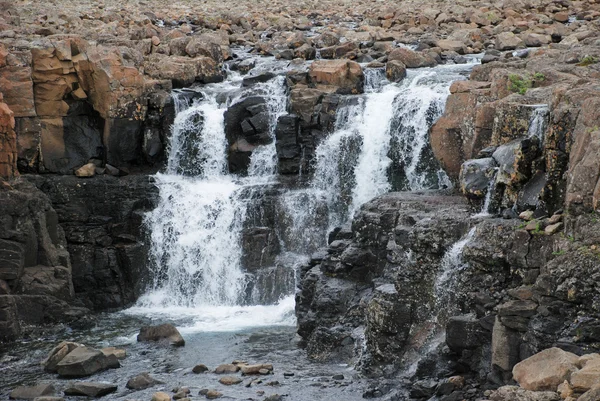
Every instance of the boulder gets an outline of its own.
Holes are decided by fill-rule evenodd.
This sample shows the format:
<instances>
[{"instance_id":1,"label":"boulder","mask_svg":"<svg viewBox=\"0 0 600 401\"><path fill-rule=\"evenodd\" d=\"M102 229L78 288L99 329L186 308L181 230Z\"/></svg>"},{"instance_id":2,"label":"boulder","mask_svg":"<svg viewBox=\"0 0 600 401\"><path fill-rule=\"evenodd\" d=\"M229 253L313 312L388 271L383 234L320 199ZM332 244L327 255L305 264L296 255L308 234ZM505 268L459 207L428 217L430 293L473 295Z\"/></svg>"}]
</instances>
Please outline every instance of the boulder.
<instances>
[{"instance_id":1,"label":"boulder","mask_svg":"<svg viewBox=\"0 0 600 401\"><path fill-rule=\"evenodd\" d=\"M362 93L364 88L364 75L362 69L358 63L348 60L317 60L311 64L309 71L309 75L311 82L317 85L317 88L323 88L327 91L334 91L341 94L351 94Z\"/></svg>"},{"instance_id":2,"label":"boulder","mask_svg":"<svg viewBox=\"0 0 600 401\"><path fill-rule=\"evenodd\" d=\"M177 329L173 325L169 324L161 324L163 325L142 327L137 337L137 342L157 342L168 341L170 345L179 346L184 346L185 342L183 338Z\"/></svg>"},{"instance_id":3,"label":"boulder","mask_svg":"<svg viewBox=\"0 0 600 401\"><path fill-rule=\"evenodd\" d=\"M217 64L223 64L223 55L220 44L218 44L207 41L205 38L199 37L195 37L190 40L187 44L185 48L185 52L192 58L197 57L209 57L213 59Z\"/></svg>"},{"instance_id":4,"label":"boulder","mask_svg":"<svg viewBox=\"0 0 600 401\"><path fill-rule=\"evenodd\" d=\"M149 374L145 372L140 374L129 379L125 386L129 389L136 390L142 390L153 386L158 384L162 384L162 382L157 380L149 375Z\"/></svg>"},{"instance_id":5,"label":"boulder","mask_svg":"<svg viewBox=\"0 0 600 401\"><path fill-rule=\"evenodd\" d=\"M208 399L217 399L222 397L223 395L222 393L216 390L209 390L205 393L205 397Z\"/></svg>"},{"instance_id":6,"label":"boulder","mask_svg":"<svg viewBox=\"0 0 600 401\"><path fill-rule=\"evenodd\" d=\"M214 372L217 374L235 373L239 371L240 369L241 368L237 365L233 364L222 364L218 366L217 367Z\"/></svg>"},{"instance_id":7,"label":"boulder","mask_svg":"<svg viewBox=\"0 0 600 401\"><path fill-rule=\"evenodd\" d=\"M531 176L531 163L539 153L537 142L531 139L517 139L499 147L494 152L492 157L498 165L497 182L510 186L524 182Z\"/></svg>"},{"instance_id":8,"label":"boulder","mask_svg":"<svg viewBox=\"0 0 600 401\"><path fill-rule=\"evenodd\" d=\"M270 372L274 369L272 364L255 364L253 365L245 365L241 366L241 371L242 375L257 375L262 373L260 371L264 369Z\"/></svg>"},{"instance_id":9,"label":"boulder","mask_svg":"<svg viewBox=\"0 0 600 401\"><path fill-rule=\"evenodd\" d=\"M405 78L407 74L406 67L401 61L397 60L391 60L386 63L386 75L387 79L391 82L399 82Z\"/></svg>"},{"instance_id":10,"label":"boulder","mask_svg":"<svg viewBox=\"0 0 600 401\"><path fill-rule=\"evenodd\" d=\"M442 51L451 51L455 52L459 54L465 54L466 52L466 48L465 44L461 41L457 40L449 40L445 39L443 40L439 40L436 42L436 46L442 49Z\"/></svg>"},{"instance_id":11,"label":"boulder","mask_svg":"<svg viewBox=\"0 0 600 401\"><path fill-rule=\"evenodd\" d=\"M101 349L101 351L104 355L108 356L113 355L118 359L125 359L127 355L126 350L117 348L115 347L108 347Z\"/></svg>"},{"instance_id":12,"label":"boulder","mask_svg":"<svg viewBox=\"0 0 600 401\"><path fill-rule=\"evenodd\" d=\"M111 393L115 392L117 390L117 386L110 383L94 382L75 382L64 390L65 395L76 396L85 396L89 397L98 398Z\"/></svg>"},{"instance_id":13,"label":"boulder","mask_svg":"<svg viewBox=\"0 0 600 401\"><path fill-rule=\"evenodd\" d=\"M405 48L400 47L393 50L388 56L388 61L399 61L404 64L407 68L411 68L432 67L437 65L437 61L433 57L428 54L425 54L418 52Z\"/></svg>"},{"instance_id":14,"label":"boulder","mask_svg":"<svg viewBox=\"0 0 600 401\"><path fill-rule=\"evenodd\" d=\"M512 372L514 378L523 389L535 391L555 391L559 385L570 378L572 373L577 370L578 356L572 353L563 350L559 348L554 347L545 350L526 359L515 365Z\"/></svg>"},{"instance_id":15,"label":"boulder","mask_svg":"<svg viewBox=\"0 0 600 401\"><path fill-rule=\"evenodd\" d=\"M577 397L577 401L595 401L600 400L600 385L596 384L596 385L582 395L578 398Z\"/></svg>"},{"instance_id":16,"label":"boulder","mask_svg":"<svg viewBox=\"0 0 600 401\"><path fill-rule=\"evenodd\" d=\"M194 367L192 370L193 373L197 374L206 372L209 370L207 366L203 364L199 364L195 366Z\"/></svg>"},{"instance_id":17,"label":"boulder","mask_svg":"<svg viewBox=\"0 0 600 401\"><path fill-rule=\"evenodd\" d=\"M51 384L39 384L32 386L21 386L17 387L10 392L9 397L11 399L32 400L38 397L45 396L51 396L55 394L55 387Z\"/></svg>"},{"instance_id":18,"label":"boulder","mask_svg":"<svg viewBox=\"0 0 600 401\"><path fill-rule=\"evenodd\" d=\"M572 373L569 381L574 391L579 392L585 392L595 387L600 386L600 364L598 360L594 360L585 364L581 370L576 371Z\"/></svg>"},{"instance_id":19,"label":"boulder","mask_svg":"<svg viewBox=\"0 0 600 401\"><path fill-rule=\"evenodd\" d=\"M446 327L446 343L450 349L456 352L459 352L466 349L474 349L488 342L490 335L489 331L486 332L481 325L478 319L470 315L466 315L464 316L454 316L449 318Z\"/></svg>"},{"instance_id":20,"label":"boulder","mask_svg":"<svg viewBox=\"0 0 600 401\"><path fill-rule=\"evenodd\" d=\"M224 376L219 379L219 383L223 384L224 385L233 385L241 383L243 381L241 378L233 376Z\"/></svg>"},{"instance_id":21,"label":"boulder","mask_svg":"<svg viewBox=\"0 0 600 401\"><path fill-rule=\"evenodd\" d=\"M170 395L164 392L157 392L153 394L151 401L171 401L171 399Z\"/></svg>"},{"instance_id":22,"label":"boulder","mask_svg":"<svg viewBox=\"0 0 600 401\"><path fill-rule=\"evenodd\" d=\"M511 32L503 32L496 36L495 44L495 48L500 51L515 50L516 48L524 46L524 42L517 36Z\"/></svg>"},{"instance_id":23,"label":"boulder","mask_svg":"<svg viewBox=\"0 0 600 401\"><path fill-rule=\"evenodd\" d=\"M42 363L45 371L50 372L56 372L58 363L67 355L76 348L83 345L72 342L63 341L51 350L48 356Z\"/></svg>"},{"instance_id":24,"label":"boulder","mask_svg":"<svg viewBox=\"0 0 600 401\"><path fill-rule=\"evenodd\" d=\"M95 174L96 169L96 165L93 163L89 163L75 170L74 174L78 177L93 177Z\"/></svg>"},{"instance_id":25,"label":"boulder","mask_svg":"<svg viewBox=\"0 0 600 401\"><path fill-rule=\"evenodd\" d=\"M497 168L497 162L492 158L483 158L481 159L474 159L468 160L462 164L459 176L460 189L464 195L470 198L480 198L484 197L488 190L491 180L495 178L495 172Z\"/></svg>"},{"instance_id":26,"label":"boulder","mask_svg":"<svg viewBox=\"0 0 600 401\"><path fill-rule=\"evenodd\" d=\"M92 348L81 346L74 349L65 356L56 366L57 371L60 376L67 377L79 377L88 376L100 371L112 368L118 368L120 365L115 355L107 356L100 351Z\"/></svg>"}]
</instances>

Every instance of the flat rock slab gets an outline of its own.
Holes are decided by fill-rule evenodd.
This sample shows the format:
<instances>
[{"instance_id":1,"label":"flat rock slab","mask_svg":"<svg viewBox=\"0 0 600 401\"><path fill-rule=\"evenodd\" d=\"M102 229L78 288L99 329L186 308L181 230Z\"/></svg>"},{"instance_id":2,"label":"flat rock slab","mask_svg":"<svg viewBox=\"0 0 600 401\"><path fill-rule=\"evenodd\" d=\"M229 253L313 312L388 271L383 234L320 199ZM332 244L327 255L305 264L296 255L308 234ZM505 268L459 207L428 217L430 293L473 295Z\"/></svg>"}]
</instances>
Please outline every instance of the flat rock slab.
<instances>
[{"instance_id":1,"label":"flat rock slab","mask_svg":"<svg viewBox=\"0 0 600 401\"><path fill-rule=\"evenodd\" d=\"M89 347L78 347L65 356L56 366L59 375L65 377L82 377L91 375L97 372L111 368L117 368L121 366L115 355L111 355L107 356L100 351Z\"/></svg>"},{"instance_id":2,"label":"flat rock slab","mask_svg":"<svg viewBox=\"0 0 600 401\"><path fill-rule=\"evenodd\" d=\"M116 391L118 387L110 383L94 382L76 382L71 386L64 390L65 395L95 397L93 398L101 397Z\"/></svg>"},{"instance_id":3,"label":"flat rock slab","mask_svg":"<svg viewBox=\"0 0 600 401\"><path fill-rule=\"evenodd\" d=\"M38 397L45 396L51 396L55 394L55 387L51 384L39 384L34 386L20 386L16 388L10 393L9 398L13 399L32 400Z\"/></svg>"}]
</instances>

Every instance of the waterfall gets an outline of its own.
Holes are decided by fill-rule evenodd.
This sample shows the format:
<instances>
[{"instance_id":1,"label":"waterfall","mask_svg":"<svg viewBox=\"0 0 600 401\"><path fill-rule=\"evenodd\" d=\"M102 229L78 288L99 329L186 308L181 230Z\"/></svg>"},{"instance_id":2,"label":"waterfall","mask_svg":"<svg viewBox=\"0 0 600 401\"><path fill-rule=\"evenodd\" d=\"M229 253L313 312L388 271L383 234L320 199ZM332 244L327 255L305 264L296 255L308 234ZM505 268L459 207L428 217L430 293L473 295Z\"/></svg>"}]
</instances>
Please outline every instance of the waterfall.
<instances>
[{"instance_id":1,"label":"waterfall","mask_svg":"<svg viewBox=\"0 0 600 401\"><path fill-rule=\"evenodd\" d=\"M544 140L544 135L547 129L549 124L549 120L550 112L548 105L543 104L541 105L533 105L532 107L534 108L531 114L528 131L528 138L536 138L540 141L540 145Z\"/></svg>"},{"instance_id":2,"label":"waterfall","mask_svg":"<svg viewBox=\"0 0 600 401\"><path fill-rule=\"evenodd\" d=\"M496 167L493 175L488 184L482 208L480 212L472 216L472 218L489 217L491 214L490 206L491 208L492 198L496 189L496 181L498 170L498 168Z\"/></svg>"}]
</instances>

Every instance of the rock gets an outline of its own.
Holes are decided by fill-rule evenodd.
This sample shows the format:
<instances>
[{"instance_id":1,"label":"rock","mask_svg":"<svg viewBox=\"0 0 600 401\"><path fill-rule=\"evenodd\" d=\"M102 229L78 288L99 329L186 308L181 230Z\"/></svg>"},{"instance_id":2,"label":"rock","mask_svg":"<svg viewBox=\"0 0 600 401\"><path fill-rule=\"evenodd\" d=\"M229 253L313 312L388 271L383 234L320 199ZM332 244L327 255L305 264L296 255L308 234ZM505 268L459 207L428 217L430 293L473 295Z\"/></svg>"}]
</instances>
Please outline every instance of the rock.
<instances>
[{"instance_id":1,"label":"rock","mask_svg":"<svg viewBox=\"0 0 600 401\"><path fill-rule=\"evenodd\" d=\"M266 72L256 75L248 76L244 77L242 81L242 86L245 87L249 87L254 85L258 83L263 83L268 81L272 79L276 76L274 73L270 72Z\"/></svg>"},{"instance_id":2,"label":"rock","mask_svg":"<svg viewBox=\"0 0 600 401\"><path fill-rule=\"evenodd\" d=\"M269 372L273 371L273 365L271 364L257 364L253 365L246 365L241 367L242 376L243 375L254 375L261 374L260 371L264 369L268 371Z\"/></svg>"},{"instance_id":3,"label":"rock","mask_svg":"<svg viewBox=\"0 0 600 401\"><path fill-rule=\"evenodd\" d=\"M224 385L233 385L241 383L243 381L241 378L232 376L224 376L219 379L219 383L223 384Z\"/></svg>"},{"instance_id":4,"label":"rock","mask_svg":"<svg viewBox=\"0 0 600 401\"><path fill-rule=\"evenodd\" d=\"M483 198L489 189L490 181L495 178L495 172L497 168L497 164L493 158L483 158L481 159L474 159L466 161L462 164L459 176L460 187L463 194L470 198Z\"/></svg>"},{"instance_id":5,"label":"rock","mask_svg":"<svg viewBox=\"0 0 600 401\"><path fill-rule=\"evenodd\" d=\"M223 395L222 393L216 390L209 390L205 393L205 397L208 399L217 399L222 397Z\"/></svg>"},{"instance_id":6,"label":"rock","mask_svg":"<svg viewBox=\"0 0 600 401\"><path fill-rule=\"evenodd\" d=\"M57 371L57 364L68 354L76 348L83 345L72 342L68 342L64 341L58 345L51 350L48 356L42 363L45 371L53 373Z\"/></svg>"},{"instance_id":7,"label":"rock","mask_svg":"<svg viewBox=\"0 0 600 401\"><path fill-rule=\"evenodd\" d=\"M407 68L411 68L432 67L437 65L437 61L433 57L405 48L400 47L393 50L388 56L388 61L399 61L404 64Z\"/></svg>"},{"instance_id":8,"label":"rock","mask_svg":"<svg viewBox=\"0 0 600 401\"><path fill-rule=\"evenodd\" d=\"M578 356L555 347L547 349L524 360L515 365L513 369L513 377L523 389L535 391L556 391L557 387L571 376L577 369Z\"/></svg>"},{"instance_id":9,"label":"rock","mask_svg":"<svg viewBox=\"0 0 600 401\"><path fill-rule=\"evenodd\" d=\"M545 234L550 235L552 235L556 233L562 229L563 228L563 224L562 222L558 222L558 223L548 225L544 230Z\"/></svg>"},{"instance_id":10,"label":"rock","mask_svg":"<svg viewBox=\"0 0 600 401\"><path fill-rule=\"evenodd\" d=\"M565 399L574 395L574 393L573 389L567 380L566 379L563 383L558 386L557 391L560 395L562 399Z\"/></svg>"},{"instance_id":11,"label":"rock","mask_svg":"<svg viewBox=\"0 0 600 401\"><path fill-rule=\"evenodd\" d=\"M503 51L510 50L514 50L518 47L524 46L524 42L517 36L511 32L504 32L496 35L495 48L498 50Z\"/></svg>"},{"instance_id":12,"label":"rock","mask_svg":"<svg viewBox=\"0 0 600 401\"><path fill-rule=\"evenodd\" d=\"M182 400L187 398L187 397L191 392L189 388L185 387L178 389L177 392L173 395L173 399L176 400Z\"/></svg>"},{"instance_id":13,"label":"rock","mask_svg":"<svg viewBox=\"0 0 600 401\"><path fill-rule=\"evenodd\" d=\"M513 300L502 304L498 306L498 316L515 316L530 317L536 314L538 306L536 302L525 300Z\"/></svg>"},{"instance_id":14,"label":"rock","mask_svg":"<svg viewBox=\"0 0 600 401\"><path fill-rule=\"evenodd\" d=\"M479 322L480 321L473 316L468 315L464 316L454 316L449 318L446 327L446 343L451 350L458 352L467 349L474 349L489 341L489 332L485 332Z\"/></svg>"},{"instance_id":15,"label":"rock","mask_svg":"<svg viewBox=\"0 0 600 401\"><path fill-rule=\"evenodd\" d=\"M410 396L414 398L429 398L433 396L438 385L436 381L432 379L424 379L426 380L421 380L414 382L410 390Z\"/></svg>"},{"instance_id":16,"label":"rock","mask_svg":"<svg viewBox=\"0 0 600 401\"><path fill-rule=\"evenodd\" d=\"M60 397L47 396L43 396L41 397L37 397L33 400L36 401L65 401L64 398Z\"/></svg>"},{"instance_id":17,"label":"rock","mask_svg":"<svg viewBox=\"0 0 600 401\"><path fill-rule=\"evenodd\" d=\"M569 381L571 386L574 391L580 393L588 391L592 388L600 385L600 363L596 360L586 364L583 368L572 373Z\"/></svg>"},{"instance_id":18,"label":"rock","mask_svg":"<svg viewBox=\"0 0 600 401\"><path fill-rule=\"evenodd\" d=\"M551 42L551 40L549 36L540 34L530 33L531 34L527 34L523 37L523 41L526 47L539 47L543 45L545 45Z\"/></svg>"},{"instance_id":19,"label":"rock","mask_svg":"<svg viewBox=\"0 0 600 401\"><path fill-rule=\"evenodd\" d=\"M362 93L364 88L364 75L362 69L358 63L348 60L317 60L311 64L309 71L309 75L312 82L316 84L318 88L322 87L326 90L331 90L341 94Z\"/></svg>"},{"instance_id":20,"label":"rock","mask_svg":"<svg viewBox=\"0 0 600 401\"><path fill-rule=\"evenodd\" d=\"M386 75L387 79L391 82L399 82L406 77L407 73L406 71L406 67L401 61L397 60L391 60L386 63Z\"/></svg>"},{"instance_id":21,"label":"rock","mask_svg":"<svg viewBox=\"0 0 600 401\"><path fill-rule=\"evenodd\" d=\"M237 365L231 364L224 364L217 366L217 367L214 372L217 374L221 374L234 373L238 372L241 368Z\"/></svg>"},{"instance_id":22,"label":"rock","mask_svg":"<svg viewBox=\"0 0 600 401\"><path fill-rule=\"evenodd\" d=\"M152 398L151 401L171 401L171 399L170 395L164 392L158 392L154 393Z\"/></svg>"},{"instance_id":23,"label":"rock","mask_svg":"<svg viewBox=\"0 0 600 401\"><path fill-rule=\"evenodd\" d=\"M17 399L32 400L38 397L45 396L51 396L55 394L55 387L51 384L39 384L34 386L20 386L11 391L9 397L11 399Z\"/></svg>"},{"instance_id":24,"label":"rock","mask_svg":"<svg viewBox=\"0 0 600 401\"><path fill-rule=\"evenodd\" d=\"M530 210L526 210L528 211L524 211L519 214L519 218L526 221L531 221L534 217L534 211Z\"/></svg>"},{"instance_id":25,"label":"rock","mask_svg":"<svg viewBox=\"0 0 600 401\"><path fill-rule=\"evenodd\" d=\"M146 372L140 374L129 379L125 386L129 389L136 390L142 390L153 386L158 384L162 384L162 382L157 380L151 376Z\"/></svg>"},{"instance_id":26,"label":"rock","mask_svg":"<svg viewBox=\"0 0 600 401\"><path fill-rule=\"evenodd\" d=\"M98 398L103 396L114 392L117 390L117 386L109 383L93 382L76 382L64 390L65 395L74 396L85 396L89 397Z\"/></svg>"},{"instance_id":27,"label":"rock","mask_svg":"<svg viewBox=\"0 0 600 401\"><path fill-rule=\"evenodd\" d=\"M586 392L578 398L577 397L577 401L596 401L600 399L600 385L596 384L590 390Z\"/></svg>"},{"instance_id":28,"label":"rock","mask_svg":"<svg viewBox=\"0 0 600 401\"><path fill-rule=\"evenodd\" d=\"M115 347L107 347L100 350L104 355L108 356L113 355L118 359L125 359L127 355L126 350L117 348Z\"/></svg>"},{"instance_id":29,"label":"rock","mask_svg":"<svg viewBox=\"0 0 600 401\"><path fill-rule=\"evenodd\" d=\"M185 341L177 329L173 325L169 324L161 324L163 325L142 327L137 337L137 342L155 342L168 341L168 343L174 346L185 346Z\"/></svg>"},{"instance_id":30,"label":"rock","mask_svg":"<svg viewBox=\"0 0 600 401\"><path fill-rule=\"evenodd\" d=\"M192 370L193 373L197 374L206 372L209 370L207 366L203 364L199 364L195 366L194 367Z\"/></svg>"},{"instance_id":31,"label":"rock","mask_svg":"<svg viewBox=\"0 0 600 401\"><path fill-rule=\"evenodd\" d=\"M436 46L440 48L444 51L453 51L459 54L465 54L466 52L466 48L465 44L461 41L455 40L439 40L436 42Z\"/></svg>"},{"instance_id":32,"label":"rock","mask_svg":"<svg viewBox=\"0 0 600 401\"><path fill-rule=\"evenodd\" d=\"M283 397L280 395L278 394L275 394L265 397L264 401L283 401Z\"/></svg>"},{"instance_id":33,"label":"rock","mask_svg":"<svg viewBox=\"0 0 600 401\"><path fill-rule=\"evenodd\" d=\"M112 368L118 368L120 365L117 359L114 355L108 356L104 355L101 351L91 348L83 346L80 346L68 353L56 366L58 374L64 377L77 377L88 376L100 371Z\"/></svg>"},{"instance_id":34,"label":"rock","mask_svg":"<svg viewBox=\"0 0 600 401\"><path fill-rule=\"evenodd\" d=\"M521 344L520 336L518 332L510 329L501 323L500 318L496 316L493 328L492 337L492 365L496 366L504 371L510 372L519 360L519 348Z\"/></svg>"},{"instance_id":35,"label":"rock","mask_svg":"<svg viewBox=\"0 0 600 401\"><path fill-rule=\"evenodd\" d=\"M557 393L553 391L531 391L520 388L516 386L503 386L497 390L493 391L489 398L493 401L560 401L561 399Z\"/></svg>"},{"instance_id":36,"label":"rock","mask_svg":"<svg viewBox=\"0 0 600 401\"><path fill-rule=\"evenodd\" d=\"M92 177L95 175L96 167L94 163L89 163L75 170L75 175L78 177Z\"/></svg>"}]
</instances>

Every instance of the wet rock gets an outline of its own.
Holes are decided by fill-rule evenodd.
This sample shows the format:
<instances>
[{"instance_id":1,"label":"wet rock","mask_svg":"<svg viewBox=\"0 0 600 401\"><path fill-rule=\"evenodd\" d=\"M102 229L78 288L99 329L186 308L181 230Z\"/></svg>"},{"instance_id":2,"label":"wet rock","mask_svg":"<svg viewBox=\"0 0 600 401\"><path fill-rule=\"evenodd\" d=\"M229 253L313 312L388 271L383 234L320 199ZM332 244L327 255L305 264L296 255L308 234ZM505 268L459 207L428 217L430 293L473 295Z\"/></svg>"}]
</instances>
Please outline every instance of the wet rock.
<instances>
[{"instance_id":1,"label":"wet rock","mask_svg":"<svg viewBox=\"0 0 600 401\"><path fill-rule=\"evenodd\" d=\"M470 198L480 198L484 197L489 187L490 182L494 177L497 166L496 161L492 158L485 158L481 159L475 159L464 162L461 168L459 177L460 187L463 194Z\"/></svg>"},{"instance_id":2,"label":"wet rock","mask_svg":"<svg viewBox=\"0 0 600 401\"><path fill-rule=\"evenodd\" d=\"M263 83L268 81L272 79L276 76L274 73L270 72L265 72L258 75L247 76L243 78L242 82L242 86L245 87L249 87L254 85L258 83Z\"/></svg>"},{"instance_id":3,"label":"wet rock","mask_svg":"<svg viewBox=\"0 0 600 401\"><path fill-rule=\"evenodd\" d=\"M76 348L67 354L56 366L57 371L60 376L67 377L79 377L88 376L100 371L112 368L118 368L120 365L117 359L114 355L108 356L104 355L101 351L91 348L83 346Z\"/></svg>"},{"instance_id":4,"label":"wet rock","mask_svg":"<svg viewBox=\"0 0 600 401\"><path fill-rule=\"evenodd\" d=\"M189 394L191 393L190 389L186 387L185 387L178 389L174 395L173 394L173 399L176 400L181 400L186 399Z\"/></svg>"},{"instance_id":5,"label":"wet rock","mask_svg":"<svg viewBox=\"0 0 600 401\"><path fill-rule=\"evenodd\" d=\"M434 380L419 380L413 384L410 390L410 396L414 398L429 398L434 395L436 389L439 384Z\"/></svg>"},{"instance_id":6,"label":"wet rock","mask_svg":"<svg viewBox=\"0 0 600 401\"><path fill-rule=\"evenodd\" d=\"M257 364L253 365L246 365L241 367L241 371L242 375L252 375L261 374L260 371L265 369L268 373L269 372L273 371L273 365L271 364Z\"/></svg>"},{"instance_id":7,"label":"wet rock","mask_svg":"<svg viewBox=\"0 0 600 401\"><path fill-rule=\"evenodd\" d=\"M107 347L100 350L104 355L108 356L113 355L118 359L125 359L127 355L126 350L117 348L115 347Z\"/></svg>"},{"instance_id":8,"label":"wet rock","mask_svg":"<svg viewBox=\"0 0 600 401\"><path fill-rule=\"evenodd\" d=\"M171 399L170 395L164 392L157 392L153 394L151 401L171 401Z\"/></svg>"},{"instance_id":9,"label":"wet rock","mask_svg":"<svg viewBox=\"0 0 600 401\"><path fill-rule=\"evenodd\" d=\"M76 348L83 345L72 342L63 341L51 350L48 356L42 363L45 371L50 372L56 372L58 363L68 354Z\"/></svg>"},{"instance_id":10,"label":"wet rock","mask_svg":"<svg viewBox=\"0 0 600 401\"><path fill-rule=\"evenodd\" d=\"M140 374L129 379L125 386L129 389L136 390L142 390L153 386L158 384L162 384L162 382L156 379L149 375L150 374L145 372Z\"/></svg>"},{"instance_id":11,"label":"wet rock","mask_svg":"<svg viewBox=\"0 0 600 401\"><path fill-rule=\"evenodd\" d=\"M283 397L280 395L278 394L275 394L265 397L264 401L283 401Z\"/></svg>"},{"instance_id":12,"label":"wet rock","mask_svg":"<svg viewBox=\"0 0 600 401\"><path fill-rule=\"evenodd\" d=\"M51 384L39 384L34 386L20 386L11 391L9 397L11 399L15 399L32 400L38 397L45 396L51 396L55 394L55 387Z\"/></svg>"},{"instance_id":13,"label":"wet rock","mask_svg":"<svg viewBox=\"0 0 600 401\"><path fill-rule=\"evenodd\" d=\"M387 79L391 82L399 82L405 78L407 74L406 67L401 61L397 60L392 60L387 62L385 67L386 75Z\"/></svg>"},{"instance_id":14,"label":"wet rock","mask_svg":"<svg viewBox=\"0 0 600 401\"><path fill-rule=\"evenodd\" d=\"M471 315L467 315L465 316L454 316L449 318L446 327L446 343L450 349L456 352L459 352L466 349L474 349L488 342L490 338L490 333L485 331L481 325L478 319Z\"/></svg>"},{"instance_id":15,"label":"wet rock","mask_svg":"<svg viewBox=\"0 0 600 401\"><path fill-rule=\"evenodd\" d=\"M224 376L219 379L219 383L223 384L224 385L233 385L241 383L243 381L241 378L232 376Z\"/></svg>"},{"instance_id":16,"label":"wet rock","mask_svg":"<svg viewBox=\"0 0 600 401\"><path fill-rule=\"evenodd\" d=\"M559 348L554 347L545 350L526 359L515 365L513 369L513 374L514 378L523 389L534 391L556 391L557 387L571 376L577 369L578 356L574 354L564 351Z\"/></svg>"},{"instance_id":17,"label":"wet rock","mask_svg":"<svg viewBox=\"0 0 600 401\"><path fill-rule=\"evenodd\" d=\"M96 398L115 392L117 390L117 386L109 383L93 382L77 382L67 387L64 391L65 395L74 396L84 396Z\"/></svg>"},{"instance_id":18,"label":"wet rock","mask_svg":"<svg viewBox=\"0 0 600 401\"><path fill-rule=\"evenodd\" d=\"M206 372L209 370L207 366L203 364L199 364L195 366L194 367L192 370L193 373L197 374Z\"/></svg>"},{"instance_id":19,"label":"wet rock","mask_svg":"<svg viewBox=\"0 0 600 401\"><path fill-rule=\"evenodd\" d=\"M222 397L223 395L224 394L216 390L209 390L204 394L207 399L217 399Z\"/></svg>"},{"instance_id":20,"label":"wet rock","mask_svg":"<svg viewBox=\"0 0 600 401\"><path fill-rule=\"evenodd\" d=\"M240 370L240 366L232 364L224 364L217 366L217 367L214 372L217 374L221 374L234 373L238 372Z\"/></svg>"},{"instance_id":21,"label":"wet rock","mask_svg":"<svg viewBox=\"0 0 600 401\"><path fill-rule=\"evenodd\" d=\"M159 342L163 341L167 342L171 345L176 346L185 346L185 341L177 329L173 325L169 324L161 324L163 325L142 327L137 337L137 342Z\"/></svg>"}]
</instances>

